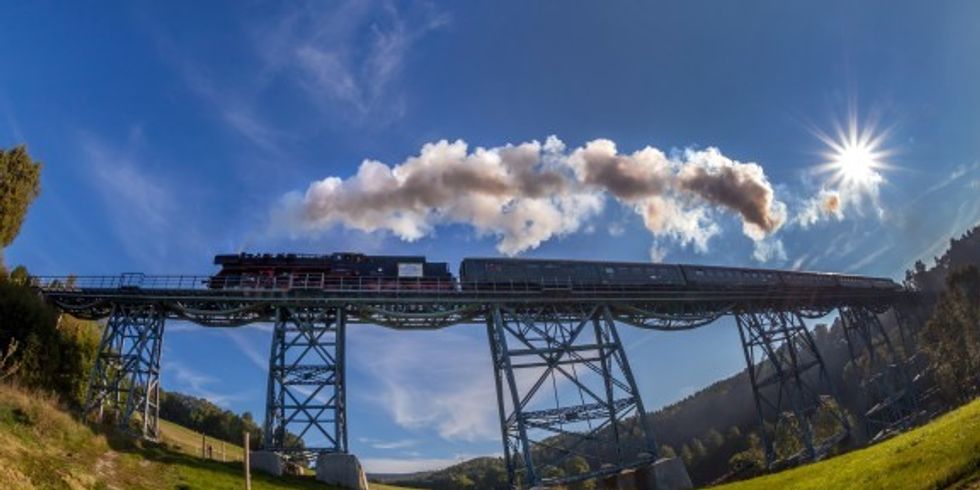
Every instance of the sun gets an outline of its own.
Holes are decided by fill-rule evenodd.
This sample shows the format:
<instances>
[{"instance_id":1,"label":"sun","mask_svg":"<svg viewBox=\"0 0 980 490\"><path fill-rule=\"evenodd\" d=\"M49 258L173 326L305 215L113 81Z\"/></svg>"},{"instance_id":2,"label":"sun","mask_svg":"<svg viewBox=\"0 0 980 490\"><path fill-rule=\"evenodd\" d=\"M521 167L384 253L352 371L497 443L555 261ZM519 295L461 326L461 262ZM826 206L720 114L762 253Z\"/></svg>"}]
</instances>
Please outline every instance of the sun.
<instances>
[{"instance_id":1,"label":"sun","mask_svg":"<svg viewBox=\"0 0 980 490\"><path fill-rule=\"evenodd\" d=\"M835 138L823 133L816 134L828 147L823 155L826 159L824 163L818 166L819 170L830 172L832 183L839 187L859 191L874 192L884 180L883 171L888 168L887 159L891 152L883 146L888 131L876 131L874 124L866 124L861 128L856 117L852 116L848 121L847 128L838 125Z\"/></svg>"},{"instance_id":2,"label":"sun","mask_svg":"<svg viewBox=\"0 0 980 490\"><path fill-rule=\"evenodd\" d=\"M859 143L853 145L849 143L842 146L839 151L832 154L832 164L840 179L848 183L857 185L870 184L882 177L878 171L883 165L873 147Z\"/></svg>"}]
</instances>

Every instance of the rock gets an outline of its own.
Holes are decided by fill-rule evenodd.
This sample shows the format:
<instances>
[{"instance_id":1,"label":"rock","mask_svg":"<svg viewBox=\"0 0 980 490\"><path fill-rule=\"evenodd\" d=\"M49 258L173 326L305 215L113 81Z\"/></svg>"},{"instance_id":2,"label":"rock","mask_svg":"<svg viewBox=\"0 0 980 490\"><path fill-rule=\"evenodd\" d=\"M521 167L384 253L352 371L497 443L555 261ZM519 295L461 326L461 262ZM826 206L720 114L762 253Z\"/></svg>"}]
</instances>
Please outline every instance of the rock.
<instances>
[{"instance_id":1,"label":"rock","mask_svg":"<svg viewBox=\"0 0 980 490\"><path fill-rule=\"evenodd\" d=\"M325 483L353 490L369 490L366 475L357 458L353 454L337 453L326 453L318 456L316 464L316 480Z\"/></svg>"},{"instance_id":2,"label":"rock","mask_svg":"<svg viewBox=\"0 0 980 490\"><path fill-rule=\"evenodd\" d=\"M636 483L636 488L651 490L688 490L694 488L683 462L680 458L674 458L664 458L657 461L651 465L637 470L634 475Z\"/></svg>"},{"instance_id":3,"label":"rock","mask_svg":"<svg viewBox=\"0 0 980 490\"><path fill-rule=\"evenodd\" d=\"M304 473L303 467L296 463L292 461L285 461L284 473L288 475L302 476Z\"/></svg>"},{"instance_id":4,"label":"rock","mask_svg":"<svg viewBox=\"0 0 980 490\"><path fill-rule=\"evenodd\" d=\"M268 451L254 451L250 453L250 469L277 476L282 476L285 464L281 456L276 453Z\"/></svg>"}]
</instances>

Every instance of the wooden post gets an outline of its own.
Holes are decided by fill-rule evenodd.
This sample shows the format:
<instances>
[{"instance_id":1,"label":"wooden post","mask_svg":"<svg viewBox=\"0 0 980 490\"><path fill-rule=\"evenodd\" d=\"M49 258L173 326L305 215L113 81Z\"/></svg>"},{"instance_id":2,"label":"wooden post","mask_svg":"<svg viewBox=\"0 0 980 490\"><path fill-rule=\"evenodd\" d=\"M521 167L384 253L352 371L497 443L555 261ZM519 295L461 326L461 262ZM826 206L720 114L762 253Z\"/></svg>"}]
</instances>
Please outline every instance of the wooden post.
<instances>
[{"instance_id":1,"label":"wooden post","mask_svg":"<svg viewBox=\"0 0 980 490\"><path fill-rule=\"evenodd\" d=\"M250 435L248 431L244 431L244 444L243 448L244 460L245 484L245 490L251 490L250 465L250 446L249 441Z\"/></svg>"},{"instance_id":2,"label":"wooden post","mask_svg":"<svg viewBox=\"0 0 980 490\"><path fill-rule=\"evenodd\" d=\"M206 437L203 433L202 436L201 451L201 455L202 459L206 459L207 456L206 451Z\"/></svg>"}]
</instances>

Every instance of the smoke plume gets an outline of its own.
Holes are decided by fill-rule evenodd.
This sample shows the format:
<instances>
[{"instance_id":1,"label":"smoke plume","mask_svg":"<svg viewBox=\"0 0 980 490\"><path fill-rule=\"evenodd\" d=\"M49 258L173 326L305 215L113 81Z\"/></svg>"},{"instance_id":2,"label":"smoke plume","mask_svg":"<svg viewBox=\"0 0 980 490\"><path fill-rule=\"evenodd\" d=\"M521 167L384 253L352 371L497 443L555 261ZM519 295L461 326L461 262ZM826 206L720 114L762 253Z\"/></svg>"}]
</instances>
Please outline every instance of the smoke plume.
<instances>
[{"instance_id":1,"label":"smoke plume","mask_svg":"<svg viewBox=\"0 0 980 490\"><path fill-rule=\"evenodd\" d=\"M732 161L716 149L688 150L672 157L651 146L630 154L619 153L614 142L599 138L569 152L559 139L551 135L543 145L537 141L499 147L470 149L465 142L444 140L424 145L419 154L393 166L366 159L354 175L346 179L333 176L312 183L304 194L290 193L283 200L287 226L294 230L317 231L339 225L368 232L384 230L410 242L431 234L438 225L454 223L472 226L479 234L497 236L499 251L510 256L534 248L551 238L576 232L602 211L608 198L636 211L651 234L707 251L709 239L720 232L716 216L725 212L740 217L744 233L757 242L776 231L785 220L785 206L775 199L773 189L759 164Z\"/></svg>"}]
</instances>

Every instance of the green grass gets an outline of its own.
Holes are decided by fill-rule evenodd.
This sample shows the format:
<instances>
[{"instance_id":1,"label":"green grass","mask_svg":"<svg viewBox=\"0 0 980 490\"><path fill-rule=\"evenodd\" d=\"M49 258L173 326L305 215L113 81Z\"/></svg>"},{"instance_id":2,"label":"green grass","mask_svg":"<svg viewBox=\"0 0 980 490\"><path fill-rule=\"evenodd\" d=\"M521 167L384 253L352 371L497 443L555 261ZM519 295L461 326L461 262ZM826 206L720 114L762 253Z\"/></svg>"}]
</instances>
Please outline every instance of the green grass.
<instances>
[{"instance_id":1,"label":"green grass","mask_svg":"<svg viewBox=\"0 0 980 490\"><path fill-rule=\"evenodd\" d=\"M878 444L813 464L758 478L716 487L721 490L785 489L816 490L845 488L902 490L925 489L980 489L980 399L945 415L928 424Z\"/></svg>"},{"instance_id":2,"label":"green grass","mask_svg":"<svg viewBox=\"0 0 980 490\"><path fill-rule=\"evenodd\" d=\"M164 444L142 443L121 435L97 431L78 421L59 407L50 396L0 383L0 488L13 490L32 489L192 489L239 490L244 487L242 462L223 462L199 458L201 435L171 423L163 424ZM276 478L253 471L252 489L258 490L331 489L309 476L297 476ZM241 459L241 447L227 445L229 458ZM371 485L372 490L398 490L398 487ZM211 442L216 451L220 451L220 442Z\"/></svg>"},{"instance_id":3,"label":"green grass","mask_svg":"<svg viewBox=\"0 0 980 490\"><path fill-rule=\"evenodd\" d=\"M161 441L167 444L170 448L191 456L201 456L202 434L165 420L160 420ZM224 442L225 461L243 461L243 451L241 446ZM206 442L212 446L212 457L216 460L222 460L222 441L208 437Z\"/></svg>"}]
</instances>

